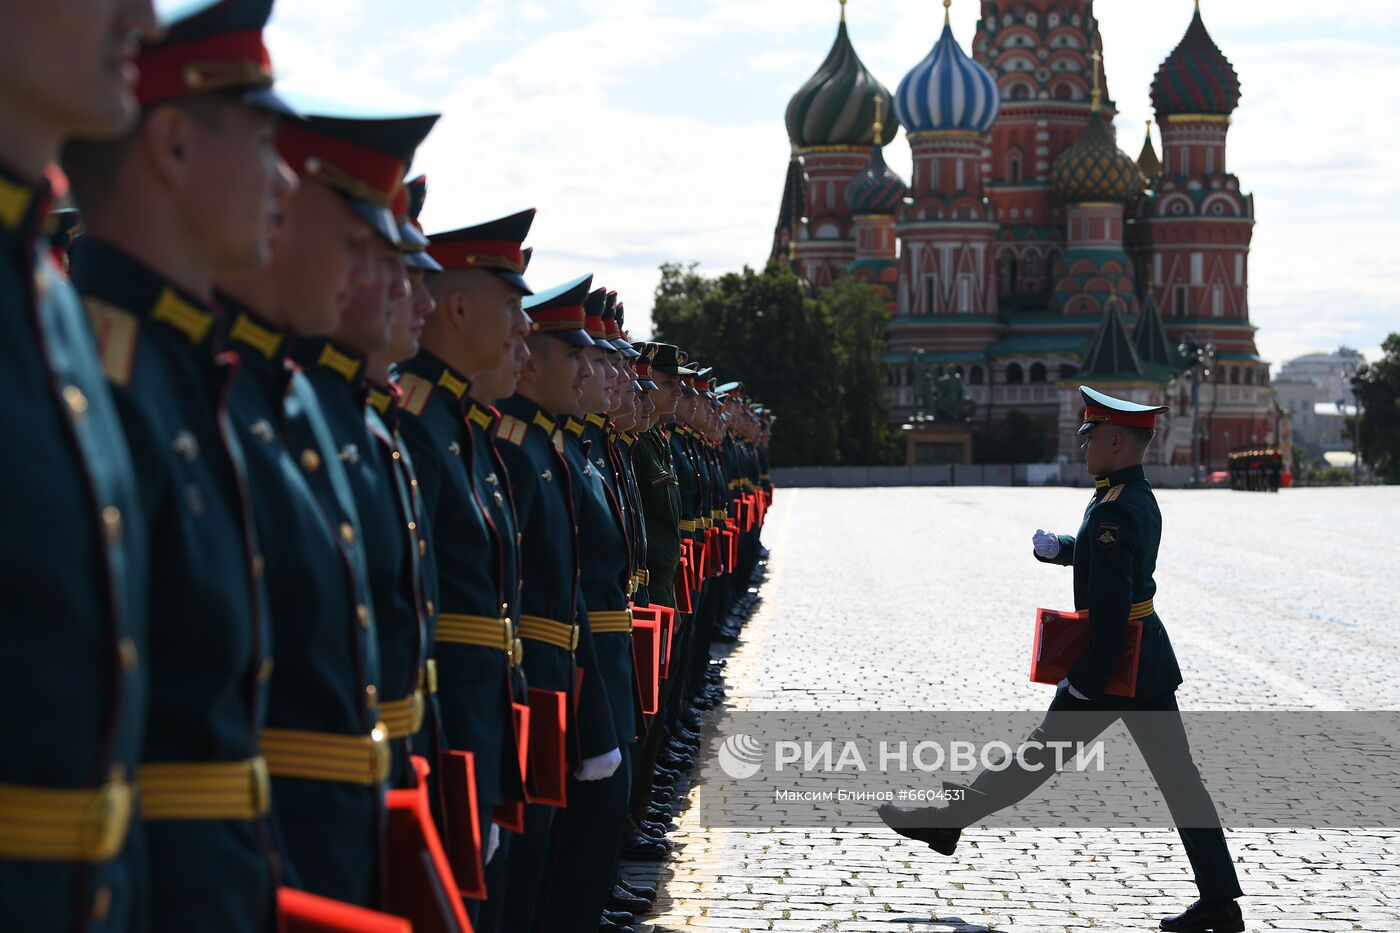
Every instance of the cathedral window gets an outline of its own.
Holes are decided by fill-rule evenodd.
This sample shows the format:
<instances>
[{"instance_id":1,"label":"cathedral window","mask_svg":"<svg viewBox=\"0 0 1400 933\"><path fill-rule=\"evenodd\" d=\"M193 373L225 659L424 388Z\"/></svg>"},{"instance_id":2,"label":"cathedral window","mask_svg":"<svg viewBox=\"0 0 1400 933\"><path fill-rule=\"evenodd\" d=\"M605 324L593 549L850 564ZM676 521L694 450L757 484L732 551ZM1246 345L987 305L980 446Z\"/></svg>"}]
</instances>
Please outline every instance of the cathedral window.
<instances>
[{"instance_id":1,"label":"cathedral window","mask_svg":"<svg viewBox=\"0 0 1400 933\"><path fill-rule=\"evenodd\" d=\"M972 313L973 309L973 284L971 274L959 274L957 282L958 290L958 312L963 313Z\"/></svg>"},{"instance_id":2,"label":"cathedral window","mask_svg":"<svg viewBox=\"0 0 1400 933\"><path fill-rule=\"evenodd\" d=\"M1189 296L1187 287L1182 284L1173 285L1172 296L1172 312L1174 316L1181 317L1187 316L1189 312Z\"/></svg>"},{"instance_id":3,"label":"cathedral window","mask_svg":"<svg viewBox=\"0 0 1400 933\"><path fill-rule=\"evenodd\" d=\"M1059 368L1059 373L1060 379L1065 380L1072 378L1078 374L1078 367L1072 364L1062 364Z\"/></svg>"},{"instance_id":4,"label":"cathedral window","mask_svg":"<svg viewBox=\"0 0 1400 933\"><path fill-rule=\"evenodd\" d=\"M970 385L974 385L979 386L983 384L984 378L983 368L979 365L973 365L970 370L968 381Z\"/></svg>"},{"instance_id":5,"label":"cathedral window","mask_svg":"<svg viewBox=\"0 0 1400 933\"><path fill-rule=\"evenodd\" d=\"M1240 370L1236 367L1229 367L1229 384L1236 385L1240 384Z\"/></svg>"},{"instance_id":6,"label":"cathedral window","mask_svg":"<svg viewBox=\"0 0 1400 933\"><path fill-rule=\"evenodd\" d=\"M1224 292L1223 286L1219 284L1212 285L1212 313L1214 317L1223 317L1225 310Z\"/></svg>"},{"instance_id":7,"label":"cathedral window","mask_svg":"<svg viewBox=\"0 0 1400 933\"><path fill-rule=\"evenodd\" d=\"M1037 362L1031 365L1029 372L1029 381L1032 383L1042 383L1046 382L1047 375L1046 368L1043 363Z\"/></svg>"},{"instance_id":8,"label":"cathedral window","mask_svg":"<svg viewBox=\"0 0 1400 933\"><path fill-rule=\"evenodd\" d=\"M1204 258L1203 253L1191 253L1190 264L1190 280L1192 285L1199 285L1203 284L1203 272Z\"/></svg>"},{"instance_id":9,"label":"cathedral window","mask_svg":"<svg viewBox=\"0 0 1400 933\"><path fill-rule=\"evenodd\" d=\"M924 297L923 308L923 313L928 314L932 314L937 312L937 280L935 275L931 273L926 273L923 278L923 293Z\"/></svg>"},{"instance_id":10,"label":"cathedral window","mask_svg":"<svg viewBox=\"0 0 1400 933\"><path fill-rule=\"evenodd\" d=\"M1011 153L1008 158L1008 170L1007 174L1009 182L1014 185L1019 184L1022 182L1021 157L1019 153Z\"/></svg>"},{"instance_id":11,"label":"cathedral window","mask_svg":"<svg viewBox=\"0 0 1400 933\"><path fill-rule=\"evenodd\" d=\"M1006 372L1006 380L1008 385L1019 385L1024 383L1024 373L1020 364L1016 363L1012 363L1008 365Z\"/></svg>"}]
</instances>

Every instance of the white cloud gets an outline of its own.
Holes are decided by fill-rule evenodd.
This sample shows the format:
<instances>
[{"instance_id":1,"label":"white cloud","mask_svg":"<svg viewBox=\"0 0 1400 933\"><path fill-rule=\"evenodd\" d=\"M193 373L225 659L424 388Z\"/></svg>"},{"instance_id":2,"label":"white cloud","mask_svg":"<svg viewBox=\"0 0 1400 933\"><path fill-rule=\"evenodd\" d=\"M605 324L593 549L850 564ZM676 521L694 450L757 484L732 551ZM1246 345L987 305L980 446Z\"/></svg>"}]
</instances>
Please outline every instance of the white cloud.
<instances>
[{"instance_id":1,"label":"white cloud","mask_svg":"<svg viewBox=\"0 0 1400 933\"><path fill-rule=\"evenodd\" d=\"M348 97L363 105L412 111L432 106L446 114L421 152L416 168L429 174L428 228L456 227L537 205L532 280L543 286L589 270L623 294L634 327L644 331L660 261L699 261L711 273L762 263L768 252L789 149L781 121L786 101L824 58L836 28L837 2L802 0L418 0L393 6L400 19L384 22L382 0L283 0L270 39L280 73L297 89ZM1252 311L1262 354L1274 360L1347 341L1371 349L1397 325L1400 177L1387 164L1400 147L1400 125L1372 110L1400 80L1400 6L1388 0L1354 0L1321 8L1312 0L1213 0L1205 5L1207 27L1241 74L1245 94L1230 135L1231 168L1256 198L1258 221L1250 265ZM1151 78L1190 22L1191 0L1149 5L1136 0L1102 0L1097 5L1122 146L1135 155L1141 143ZM849 32L864 62L891 88L928 51L942 26L941 6L903 0L850 0ZM954 32L967 48L974 32L976 4L960 0L953 7ZM888 150L891 165L908 177L908 145L901 139Z\"/></svg>"}]
</instances>

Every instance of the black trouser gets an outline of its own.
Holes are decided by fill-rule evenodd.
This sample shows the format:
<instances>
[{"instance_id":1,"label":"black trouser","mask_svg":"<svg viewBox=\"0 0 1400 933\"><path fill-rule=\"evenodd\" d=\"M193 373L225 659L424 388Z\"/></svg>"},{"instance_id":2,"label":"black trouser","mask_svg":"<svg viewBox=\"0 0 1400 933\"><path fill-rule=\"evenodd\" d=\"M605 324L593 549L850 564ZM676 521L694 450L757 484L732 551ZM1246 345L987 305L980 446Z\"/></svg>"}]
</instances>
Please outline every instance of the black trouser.
<instances>
[{"instance_id":1,"label":"black trouser","mask_svg":"<svg viewBox=\"0 0 1400 933\"><path fill-rule=\"evenodd\" d=\"M1231 899L1243 896L1215 806L1194 763L1173 690L1140 701L1107 696L1101 701L1078 700L1065 688L1059 690L1043 721L1026 741L1043 743L1040 752L1026 750L1022 760L1038 769L1016 766L983 771L971 785L964 800L952 804L940 818L940 825L966 827L1025 798L1055 774L1055 755L1048 742L1088 743L1121 717L1157 782L1178 829L1203 900Z\"/></svg>"}]
</instances>

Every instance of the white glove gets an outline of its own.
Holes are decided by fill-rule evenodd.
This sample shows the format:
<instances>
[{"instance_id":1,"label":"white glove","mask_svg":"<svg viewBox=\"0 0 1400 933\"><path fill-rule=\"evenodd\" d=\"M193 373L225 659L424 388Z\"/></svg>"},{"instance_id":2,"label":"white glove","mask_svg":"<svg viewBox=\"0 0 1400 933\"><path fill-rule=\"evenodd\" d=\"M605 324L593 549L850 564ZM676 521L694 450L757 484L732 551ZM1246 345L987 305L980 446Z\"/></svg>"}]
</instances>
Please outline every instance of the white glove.
<instances>
[{"instance_id":1,"label":"white glove","mask_svg":"<svg viewBox=\"0 0 1400 933\"><path fill-rule=\"evenodd\" d=\"M1068 688L1071 695L1080 700L1088 700L1089 698L1078 691L1071 685L1069 679L1066 677L1061 680L1057 686L1059 688Z\"/></svg>"},{"instance_id":2,"label":"white glove","mask_svg":"<svg viewBox=\"0 0 1400 933\"><path fill-rule=\"evenodd\" d=\"M500 829L497 824L492 823L489 828L488 838L485 849L484 863L489 863L499 846L500 838Z\"/></svg>"},{"instance_id":3,"label":"white glove","mask_svg":"<svg viewBox=\"0 0 1400 933\"><path fill-rule=\"evenodd\" d=\"M1034 551L1039 556L1046 559L1054 559L1061 551L1061 542L1056 534L1038 529L1033 538Z\"/></svg>"},{"instance_id":4,"label":"white glove","mask_svg":"<svg viewBox=\"0 0 1400 933\"><path fill-rule=\"evenodd\" d=\"M617 747L601 755L590 758L584 759L574 773L576 779L582 781L594 781L606 779L612 775L620 765L622 760L620 751Z\"/></svg>"}]
</instances>

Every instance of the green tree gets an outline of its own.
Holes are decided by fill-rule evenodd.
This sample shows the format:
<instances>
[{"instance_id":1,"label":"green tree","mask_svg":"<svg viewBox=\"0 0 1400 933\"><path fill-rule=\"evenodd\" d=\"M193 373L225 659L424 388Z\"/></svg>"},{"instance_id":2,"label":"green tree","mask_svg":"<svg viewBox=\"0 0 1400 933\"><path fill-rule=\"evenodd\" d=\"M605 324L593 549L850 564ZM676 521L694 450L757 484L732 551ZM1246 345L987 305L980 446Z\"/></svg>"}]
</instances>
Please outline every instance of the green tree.
<instances>
[{"instance_id":1,"label":"green tree","mask_svg":"<svg viewBox=\"0 0 1400 933\"><path fill-rule=\"evenodd\" d=\"M1362 461L1387 483L1400 483L1400 333L1394 333L1385 340L1381 359L1361 367L1354 382L1360 409L1359 418L1348 418L1348 436L1356 433Z\"/></svg>"},{"instance_id":2,"label":"green tree","mask_svg":"<svg viewBox=\"0 0 1400 933\"><path fill-rule=\"evenodd\" d=\"M814 298L795 274L774 264L761 272L749 268L711 278L697 273L695 265L663 264L653 314L657 339L682 346L693 358L714 366L721 381L739 380L778 415L771 453L774 466L890 463L893 452L883 394L887 371L883 358L886 314L882 301L872 289L847 282Z\"/></svg>"}]
</instances>

